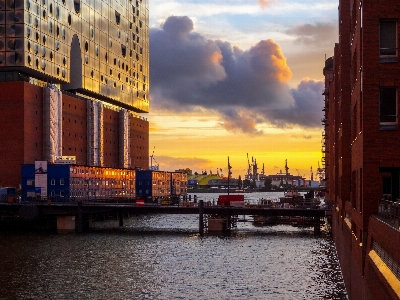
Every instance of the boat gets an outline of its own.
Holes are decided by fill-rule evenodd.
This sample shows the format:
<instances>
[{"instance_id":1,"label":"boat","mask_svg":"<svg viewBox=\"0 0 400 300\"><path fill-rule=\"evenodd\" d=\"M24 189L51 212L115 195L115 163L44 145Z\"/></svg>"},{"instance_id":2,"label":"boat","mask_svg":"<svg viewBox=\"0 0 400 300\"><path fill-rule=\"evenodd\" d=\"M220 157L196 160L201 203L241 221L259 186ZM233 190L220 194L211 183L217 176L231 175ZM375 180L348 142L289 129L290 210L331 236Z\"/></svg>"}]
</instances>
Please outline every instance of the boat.
<instances>
[{"instance_id":1,"label":"boat","mask_svg":"<svg viewBox=\"0 0 400 300\"><path fill-rule=\"evenodd\" d=\"M279 203L279 200L275 198L268 197L266 198L261 198L259 201L259 205L263 207L273 207L277 204L275 203Z\"/></svg>"},{"instance_id":2,"label":"boat","mask_svg":"<svg viewBox=\"0 0 400 300\"><path fill-rule=\"evenodd\" d=\"M302 197L301 193L296 190L288 190L284 192L284 197L297 197L301 196Z\"/></svg>"}]
</instances>

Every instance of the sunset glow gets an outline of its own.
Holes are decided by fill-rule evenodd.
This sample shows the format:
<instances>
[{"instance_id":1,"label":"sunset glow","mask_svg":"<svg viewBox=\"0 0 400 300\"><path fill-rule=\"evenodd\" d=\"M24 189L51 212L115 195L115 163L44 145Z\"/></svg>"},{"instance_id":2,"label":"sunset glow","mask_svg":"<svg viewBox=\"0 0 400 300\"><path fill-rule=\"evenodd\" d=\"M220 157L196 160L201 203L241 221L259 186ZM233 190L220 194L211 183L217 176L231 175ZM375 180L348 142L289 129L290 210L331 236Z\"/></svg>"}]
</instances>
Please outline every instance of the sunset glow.
<instances>
[{"instance_id":1,"label":"sunset glow","mask_svg":"<svg viewBox=\"0 0 400 300\"><path fill-rule=\"evenodd\" d=\"M258 1L242 3L235 1L225 1L223 5L210 1L174 0L167 5L163 0L150 1L150 63L151 67L150 114L146 116L150 123L150 151L154 153L154 160L163 170L190 169L199 172L215 173L221 168L223 174L227 174L227 159L229 155L234 177L244 176L248 167L247 155L257 161L259 172L264 168L266 174L274 174L283 170L287 158L290 173L310 178L312 166L314 176L321 158L323 90L322 71L325 54L331 55L332 45L336 40L336 8L330 1L323 1L317 5L311 1ZM283 5L285 9L281 12L278 8ZM325 40L317 39L325 35Z\"/></svg>"}]
</instances>

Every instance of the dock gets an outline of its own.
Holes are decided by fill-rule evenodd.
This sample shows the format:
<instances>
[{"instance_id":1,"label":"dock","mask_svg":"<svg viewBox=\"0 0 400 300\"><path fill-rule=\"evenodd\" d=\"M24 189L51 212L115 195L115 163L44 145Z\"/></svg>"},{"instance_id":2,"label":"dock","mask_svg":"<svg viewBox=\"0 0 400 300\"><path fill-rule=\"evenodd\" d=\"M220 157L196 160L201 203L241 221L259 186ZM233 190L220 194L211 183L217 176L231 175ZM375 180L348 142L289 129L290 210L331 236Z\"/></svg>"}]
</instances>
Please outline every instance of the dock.
<instances>
[{"instance_id":1,"label":"dock","mask_svg":"<svg viewBox=\"0 0 400 300\"><path fill-rule=\"evenodd\" d=\"M199 216L199 233L203 234L205 229L210 221L220 220L221 230L230 230L234 224L238 221L238 216L277 217L284 219L288 217L299 218L306 218L314 221L313 225L315 233L319 233L322 221L330 210L324 209L284 208L250 207L232 207L210 206L204 205L203 200L199 200L197 205L169 205L149 204L123 203L89 202L82 201L76 202L65 202L29 203L24 204L12 203L0 203L0 217L13 217L28 221L32 221L41 217L52 216L57 218L57 230L75 230L79 232L83 232L88 223L89 219L97 216L114 214L118 216L119 226L123 226L123 215L129 215L162 214L190 214Z\"/></svg>"}]
</instances>

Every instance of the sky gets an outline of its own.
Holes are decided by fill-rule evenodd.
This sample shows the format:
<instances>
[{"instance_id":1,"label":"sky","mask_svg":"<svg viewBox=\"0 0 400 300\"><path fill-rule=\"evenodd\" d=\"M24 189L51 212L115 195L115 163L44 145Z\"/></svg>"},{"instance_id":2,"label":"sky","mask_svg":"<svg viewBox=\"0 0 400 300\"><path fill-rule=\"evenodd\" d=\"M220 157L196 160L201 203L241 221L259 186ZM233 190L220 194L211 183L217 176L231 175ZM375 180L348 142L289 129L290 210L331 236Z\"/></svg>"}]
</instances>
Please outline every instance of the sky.
<instances>
[{"instance_id":1,"label":"sky","mask_svg":"<svg viewBox=\"0 0 400 300\"><path fill-rule=\"evenodd\" d=\"M189 168L194 172L221 173L227 176L228 156L232 167L233 178L247 174L248 162L257 161L260 173L263 167L266 174L274 174L284 171L286 159L291 174L304 176L309 179L313 168L314 176L321 159L323 104L323 70L325 59L333 55L333 48L338 39L337 20L338 1L327 0L169 0L150 0L150 113L146 116L150 123L150 152L152 165L159 165L160 170L170 171Z\"/></svg>"}]
</instances>

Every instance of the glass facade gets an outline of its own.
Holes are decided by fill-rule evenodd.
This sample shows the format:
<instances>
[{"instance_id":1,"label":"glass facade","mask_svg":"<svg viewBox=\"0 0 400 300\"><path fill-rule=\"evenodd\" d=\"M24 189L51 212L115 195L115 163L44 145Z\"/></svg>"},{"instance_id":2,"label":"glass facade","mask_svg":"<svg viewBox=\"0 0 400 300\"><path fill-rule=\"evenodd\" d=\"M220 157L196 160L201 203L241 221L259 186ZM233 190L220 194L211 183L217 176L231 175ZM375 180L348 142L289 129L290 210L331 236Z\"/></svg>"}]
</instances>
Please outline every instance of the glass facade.
<instances>
[{"instance_id":1,"label":"glass facade","mask_svg":"<svg viewBox=\"0 0 400 300\"><path fill-rule=\"evenodd\" d=\"M61 84L61 90L74 90L121 106L139 113L149 111L149 43L148 39L149 29L148 25L149 19L148 0L126 0L122 1L106 0L22 0L10 1L0 0L0 72L18 71L43 81Z\"/></svg>"}]
</instances>

